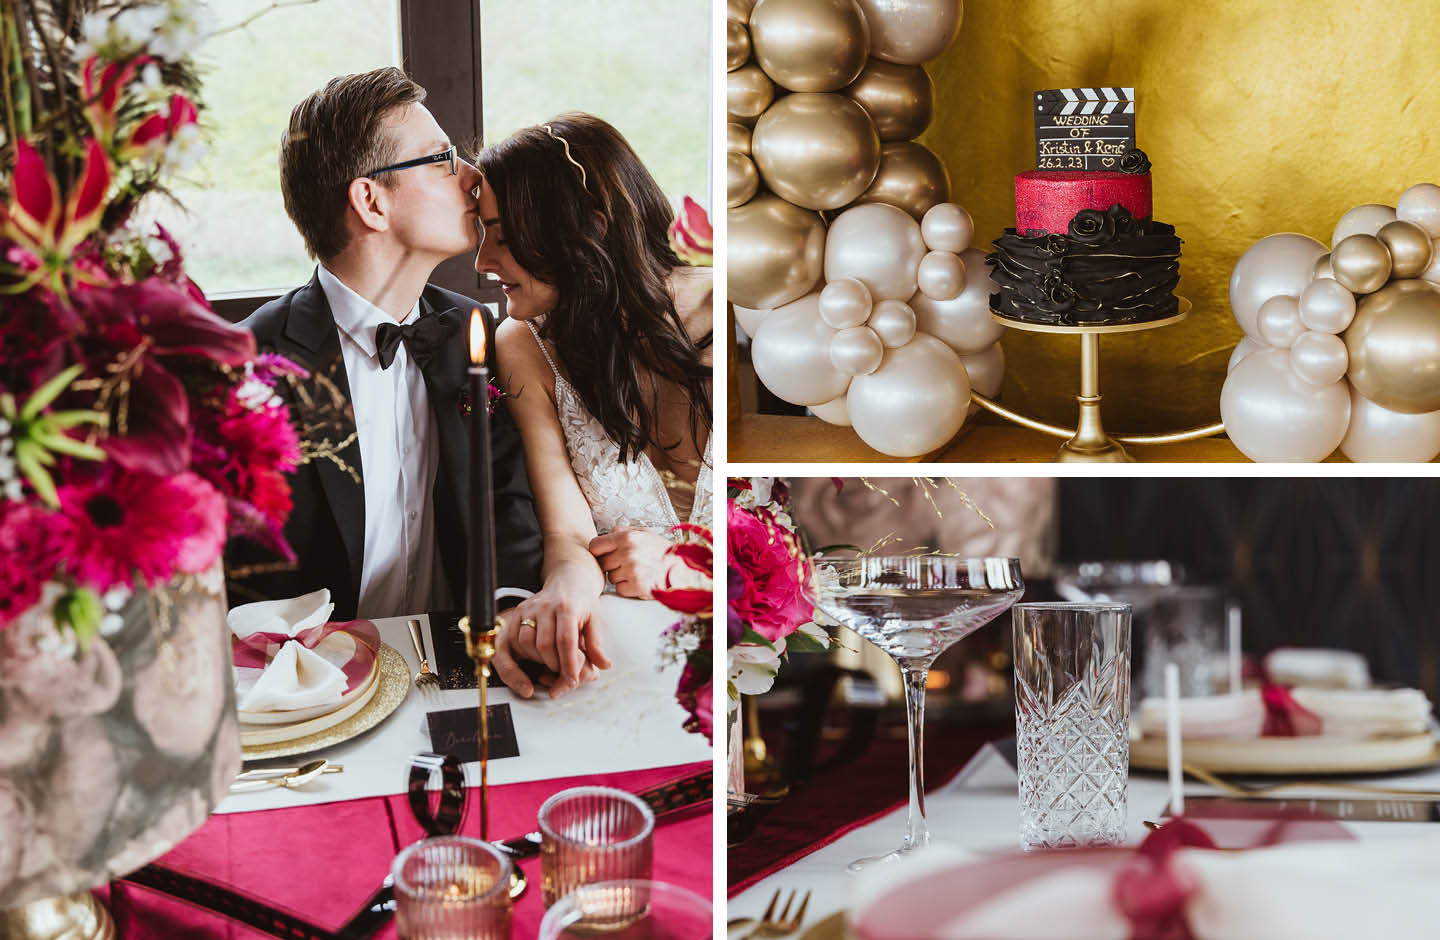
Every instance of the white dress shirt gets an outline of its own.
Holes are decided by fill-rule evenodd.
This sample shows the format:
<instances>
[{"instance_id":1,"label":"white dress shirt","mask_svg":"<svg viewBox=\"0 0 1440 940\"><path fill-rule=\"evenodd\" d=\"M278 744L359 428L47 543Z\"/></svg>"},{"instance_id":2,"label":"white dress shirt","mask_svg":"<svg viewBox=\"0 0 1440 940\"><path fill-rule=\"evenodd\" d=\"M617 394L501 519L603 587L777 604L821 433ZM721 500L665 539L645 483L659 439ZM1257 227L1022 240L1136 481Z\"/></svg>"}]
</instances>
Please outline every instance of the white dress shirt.
<instances>
[{"instance_id":1,"label":"white dress shirt","mask_svg":"<svg viewBox=\"0 0 1440 940\"><path fill-rule=\"evenodd\" d=\"M437 574L435 533L431 498L438 461L438 446L432 431L433 420L423 376L402 342L388 370L380 368L374 335L377 327L394 319L349 288L321 264L317 275L337 325L358 435L365 510L362 572L356 616L371 619L420 613L430 610ZM419 300L401 323L412 322L419 314Z\"/></svg>"}]
</instances>

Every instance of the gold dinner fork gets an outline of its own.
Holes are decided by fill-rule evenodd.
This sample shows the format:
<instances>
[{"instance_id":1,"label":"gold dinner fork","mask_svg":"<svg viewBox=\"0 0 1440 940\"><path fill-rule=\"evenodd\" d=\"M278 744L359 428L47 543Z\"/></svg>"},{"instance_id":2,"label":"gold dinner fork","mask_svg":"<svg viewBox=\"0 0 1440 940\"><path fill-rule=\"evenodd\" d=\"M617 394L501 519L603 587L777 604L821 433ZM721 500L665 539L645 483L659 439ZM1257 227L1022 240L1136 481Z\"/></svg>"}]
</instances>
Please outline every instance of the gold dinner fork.
<instances>
[{"instance_id":1,"label":"gold dinner fork","mask_svg":"<svg viewBox=\"0 0 1440 940\"><path fill-rule=\"evenodd\" d=\"M781 937L797 932L800 928L812 893L808 889L792 919L789 913L798 893L792 890L778 916L774 913L783 890L777 888L758 923L743 939Z\"/></svg>"},{"instance_id":2,"label":"gold dinner fork","mask_svg":"<svg viewBox=\"0 0 1440 940\"><path fill-rule=\"evenodd\" d=\"M432 672L425 654L420 623L418 619L409 619L408 624L410 634L415 651L420 663L420 669L414 677L414 686L424 694L438 693L441 689L440 681L437 675Z\"/></svg>"},{"instance_id":3,"label":"gold dinner fork","mask_svg":"<svg viewBox=\"0 0 1440 940\"><path fill-rule=\"evenodd\" d=\"M1380 796L1393 796L1423 798L1440 798L1440 791L1433 789L1416 789L1381 787L1368 785L1339 783L1326 781L1290 781L1273 784L1240 785L1227 781L1196 765L1183 763L1183 770L1189 776L1236 796L1245 797L1258 797L1282 790L1304 788L1338 790Z\"/></svg>"}]
</instances>

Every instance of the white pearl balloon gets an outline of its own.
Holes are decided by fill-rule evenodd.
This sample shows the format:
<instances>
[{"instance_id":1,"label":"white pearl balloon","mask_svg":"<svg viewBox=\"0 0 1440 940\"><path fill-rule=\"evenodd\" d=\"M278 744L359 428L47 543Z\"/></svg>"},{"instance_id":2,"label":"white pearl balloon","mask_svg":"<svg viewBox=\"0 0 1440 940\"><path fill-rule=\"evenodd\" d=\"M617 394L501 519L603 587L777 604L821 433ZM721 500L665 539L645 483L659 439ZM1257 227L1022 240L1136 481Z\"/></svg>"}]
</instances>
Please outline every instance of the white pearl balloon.
<instances>
[{"instance_id":1,"label":"white pearl balloon","mask_svg":"<svg viewBox=\"0 0 1440 940\"><path fill-rule=\"evenodd\" d=\"M897 348L906 344L915 336L917 329L917 317L913 309L903 301L885 300L875 305L867 325L877 334L886 348Z\"/></svg>"},{"instance_id":2,"label":"white pearl balloon","mask_svg":"<svg viewBox=\"0 0 1440 940\"><path fill-rule=\"evenodd\" d=\"M917 286L917 268L926 251L919 224L904 210L882 203L862 204L843 212L831 223L825 246L824 275L827 282L849 277L857 278L865 284L874 300L905 300L915 293Z\"/></svg>"},{"instance_id":3,"label":"white pearl balloon","mask_svg":"<svg viewBox=\"0 0 1440 940\"><path fill-rule=\"evenodd\" d=\"M1423 229L1433 239L1440 239L1440 187L1432 183L1422 183L1411 187L1402 194L1397 202L1396 211L1396 218L1414 223Z\"/></svg>"},{"instance_id":4,"label":"white pearl balloon","mask_svg":"<svg viewBox=\"0 0 1440 940\"><path fill-rule=\"evenodd\" d=\"M752 360L758 379L776 396L792 404L812 405L830 401L845 392L852 377L835 369L830 360L829 347L836 332L819 317L819 293L815 292L776 309L761 323L754 336L751 349Z\"/></svg>"},{"instance_id":5,"label":"white pearl balloon","mask_svg":"<svg viewBox=\"0 0 1440 940\"><path fill-rule=\"evenodd\" d=\"M1440 238L1437 238L1432 241L1432 261L1428 268L1419 275L1420 278L1429 281L1433 283L1440 284Z\"/></svg>"},{"instance_id":6,"label":"white pearl balloon","mask_svg":"<svg viewBox=\"0 0 1440 940\"><path fill-rule=\"evenodd\" d=\"M872 308L872 298L864 283L854 278L843 278L829 283L820 291L819 309L822 319L833 328L843 329L861 326L870 315Z\"/></svg>"},{"instance_id":7,"label":"white pearl balloon","mask_svg":"<svg viewBox=\"0 0 1440 940\"><path fill-rule=\"evenodd\" d=\"M1295 297L1311 282L1315 263L1326 251L1325 246L1309 236L1291 233L1270 235L1258 241L1241 256L1232 272L1229 287L1229 301L1233 315L1246 334L1257 339L1263 339L1258 332L1257 319L1260 306L1270 298L1280 295Z\"/></svg>"},{"instance_id":8,"label":"white pearl balloon","mask_svg":"<svg viewBox=\"0 0 1440 940\"><path fill-rule=\"evenodd\" d=\"M984 253L972 248L961 254L967 270L966 285L959 295L947 301L934 300L917 291L909 301L917 316L917 328L922 332L936 336L962 355L980 352L999 340L1006 328L992 318L989 303L989 296L998 290L989 276L989 269L984 263Z\"/></svg>"},{"instance_id":9,"label":"white pearl balloon","mask_svg":"<svg viewBox=\"0 0 1440 940\"><path fill-rule=\"evenodd\" d=\"M1440 411L1416 414L1406 414L1385 409L1363 396L1351 387L1351 411L1349 427L1341 445L1342 453L1355 462L1428 462L1440 454Z\"/></svg>"},{"instance_id":10,"label":"white pearl balloon","mask_svg":"<svg viewBox=\"0 0 1440 940\"><path fill-rule=\"evenodd\" d=\"M847 396L843 395L829 402L810 406L809 410L816 417L832 425L849 427L851 423L848 412Z\"/></svg>"},{"instance_id":11,"label":"white pearl balloon","mask_svg":"<svg viewBox=\"0 0 1440 940\"><path fill-rule=\"evenodd\" d=\"M736 322L747 337L753 338L760 324L773 312L773 308L748 308L735 305L734 309Z\"/></svg>"},{"instance_id":12,"label":"white pearl balloon","mask_svg":"<svg viewBox=\"0 0 1440 940\"><path fill-rule=\"evenodd\" d=\"M853 378L847 402L853 428L867 445L892 457L912 457L927 454L948 442L961 427L966 416L971 384L959 356L940 340L919 332L907 346L887 351L883 365L872 374Z\"/></svg>"},{"instance_id":13,"label":"white pearl balloon","mask_svg":"<svg viewBox=\"0 0 1440 940\"><path fill-rule=\"evenodd\" d=\"M1356 307L1356 301L1354 295L1334 279L1326 278L1314 281L1303 290L1298 301L1300 319L1307 329L1335 334L1343 332L1354 318Z\"/></svg>"},{"instance_id":14,"label":"white pearl balloon","mask_svg":"<svg viewBox=\"0 0 1440 940\"><path fill-rule=\"evenodd\" d=\"M1231 355L1227 365L1227 373L1232 372L1239 363L1248 355L1258 350L1269 348L1265 343L1250 337L1245 336L1238 342Z\"/></svg>"},{"instance_id":15,"label":"white pearl balloon","mask_svg":"<svg viewBox=\"0 0 1440 940\"><path fill-rule=\"evenodd\" d=\"M939 203L927 210L921 221L922 236L928 248L932 250L952 252L958 254L970 248L974 232L974 222L967 210L954 203Z\"/></svg>"},{"instance_id":16,"label":"white pearl balloon","mask_svg":"<svg viewBox=\"0 0 1440 940\"><path fill-rule=\"evenodd\" d=\"M1003 381L1005 362L1003 350L999 342L981 352L961 357L973 390L988 398L994 398L999 392ZM966 415L973 415L980 410L980 406L971 403Z\"/></svg>"},{"instance_id":17,"label":"white pearl balloon","mask_svg":"<svg viewBox=\"0 0 1440 940\"><path fill-rule=\"evenodd\" d=\"M1220 405L1221 417L1230 439L1246 456L1255 461L1320 461L1337 449L1345 434L1350 415L1349 385L1342 381L1318 387L1300 378L1291 367L1289 350L1264 349L1245 357L1223 382Z\"/></svg>"},{"instance_id":18,"label":"white pearl balloon","mask_svg":"<svg viewBox=\"0 0 1440 940\"><path fill-rule=\"evenodd\" d=\"M875 331L865 326L839 330L831 340L829 354L832 365L841 372L852 376L872 373L879 367L883 359L885 348Z\"/></svg>"},{"instance_id":19,"label":"white pearl balloon","mask_svg":"<svg viewBox=\"0 0 1440 940\"><path fill-rule=\"evenodd\" d=\"M1290 348L1292 367L1301 378L1315 385L1328 385L1338 381L1345 375L1349 365L1349 355L1344 341L1339 337L1328 332L1306 331L1297 338Z\"/></svg>"},{"instance_id":20,"label":"white pearl balloon","mask_svg":"<svg viewBox=\"0 0 1440 940\"><path fill-rule=\"evenodd\" d=\"M1356 234L1376 235L1381 227L1397 219L1396 208L1377 204L1365 204L1351 209L1342 216L1337 225L1332 236L1331 250L1347 237Z\"/></svg>"},{"instance_id":21,"label":"white pearl balloon","mask_svg":"<svg viewBox=\"0 0 1440 940\"><path fill-rule=\"evenodd\" d=\"M1270 299L1261 305L1257 315L1257 327L1262 339L1270 345L1279 348L1289 348L1305 329L1300 319L1298 301L1294 296L1280 295Z\"/></svg>"},{"instance_id":22,"label":"white pearl balloon","mask_svg":"<svg viewBox=\"0 0 1440 940\"><path fill-rule=\"evenodd\" d=\"M921 259L917 272L917 285L920 291L933 300L951 300L964 289L966 269L963 261L958 254L947 251L932 250Z\"/></svg>"}]
</instances>

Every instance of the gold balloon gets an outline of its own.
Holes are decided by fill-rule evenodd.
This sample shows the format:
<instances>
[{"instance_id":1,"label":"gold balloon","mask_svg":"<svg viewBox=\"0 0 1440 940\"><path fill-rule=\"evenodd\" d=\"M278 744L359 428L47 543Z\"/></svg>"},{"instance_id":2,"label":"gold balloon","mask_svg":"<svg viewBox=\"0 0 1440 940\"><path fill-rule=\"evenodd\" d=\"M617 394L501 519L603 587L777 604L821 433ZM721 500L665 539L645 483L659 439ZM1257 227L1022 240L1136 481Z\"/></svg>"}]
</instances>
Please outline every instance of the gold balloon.
<instances>
[{"instance_id":1,"label":"gold balloon","mask_svg":"<svg viewBox=\"0 0 1440 940\"><path fill-rule=\"evenodd\" d=\"M728 73L727 78L727 109L731 122L751 126L771 104L775 95L775 85L756 64L750 63Z\"/></svg>"},{"instance_id":2,"label":"gold balloon","mask_svg":"<svg viewBox=\"0 0 1440 940\"><path fill-rule=\"evenodd\" d=\"M756 0L727 0L727 21L734 21L743 24L747 24Z\"/></svg>"},{"instance_id":3,"label":"gold balloon","mask_svg":"<svg viewBox=\"0 0 1440 940\"><path fill-rule=\"evenodd\" d=\"M752 152L764 182L776 194L797 206L818 210L837 209L850 203L870 185L880 164L881 147L872 122L859 105L843 95L828 93L794 93L777 100L756 122L752 138Z\"/></svg>"},{"instance_id":4,"label":"gold balloon","mask_svg":"<svg viewBox=\"0 0 1440 940\"><path fill-rule=\"evenodd\" d=\"M1313 280L1328 279L1334 279L1334 275L1331 264L1331 254L1328 252L1315 261L1313 273Z\"/></svg>"},{"instance_id":5,"label":"gold balloon","mask_svg":"<svg viewBox=\"0 0 1440 940\"><path fill-rule=\"evenodd\" d=\"M949 199L949 179L945 167L934 154L918 143L904 141L883 144L879 169L871 185L855 200L855 204L884 203L903 209L918 221L932 207Z\"/></svg>"},{"instance_id":6,"label":"gold balloon","mask_svg":"<svg viewBox=\"0 0 1440 940\"><path fill-rule=\"evenodd\" d=\"M1421 275L1428 267L1432 259L1432 242L1425 230L1411 222L1398 220L1387 224L1379 230L1377 237L1389 251L1392 262L1391 277L1397 279L1415 278Z\"/></svg>"},{"instance_id":7,"label":"gold balloon","mask_svg":"<svg viewBox=\"0 0 1440 940\"><path fill-rule=\"evenodd\" d=\"M1379 290L1389 280L1391 272L1391 260L1389 252L1384 243L1374 236L1365 234L1355 234L1343 238L1335 247L1331 255L1331 266L1336 280L1347 289L1357 294L1368 294Z\"/></svg>"},{"instance_id":8,"label":"gold balloon","mask_svg":"<svg viewBox=\"0 0 1440 940\"><path fill-rule=\"evenodd\" d=\"M872 58L854 81L843 92L862 105L870 116L882 141L909 140L919 135L929 123L933 112L933 84L923 67L895 64Z\"/></svg>"},{"instance_id":9,"label":"gold balloon","mask_svg":"<svg viewBox=\"0 0 1440 940\"><path fill-rule=\"evenodd\" d=\"M763 193L743 205L728 210L727 283L729 300L739 306L764 309L777 307L805 295L820 280L824 261L825 228L819 215L793 205L769 193Z\"/></svg>"},{"instance_id":10,"label":"gold balloon","mask_svg":"<svg viewBox=\"0 0 1440 940\"><path fill-rule=\"evenodd\" d=\"M759 176L753 161L744 153L731 152L727 153L727 208L735 208L750 200L758 190Z\"/></svg>"},{"instance_id":11,"label":"gold balloon","mask_svg":"<svg viewBox=\"0 0 1440 940\"><path fill-rule=\"evenodd\" d=\"M1406 414L1419 414L1440 410L1440 286L1414 279L1396 281L1360 300L1355 317L1344 337L1350 360L1348 376L1359 393L1381 407Z\"/></svg>"},{"instance_id":12,"label":"gold balloon","mask_svg":"<svg viewBox=\"0 0 1440 940\"><path fill-rule=\"evenodd\" d=\"M865 65L870 43L866 20L855 0L759 0L751 14L749 26L755 58L767 74L780 86L796 92L825 92L840 89L855 79Z\"/></svg>"},{"instance_id":13,"label":"gold balloon","mask_svg":"<svg viewBox=\"0 0 1440 940\"><path fill-rule=\"evenodd\" d=\"M959 33L963 17L963 0L858 0L871 31L872 55L890 62L915 65L939 56Z\"/></svg>"},{"instance_id":14,"label":"gold balloon","mask_svg":"<svg viewBox=\"0 0 1440 940\"><path fill-rule=\"evenodd\" d=\"M727 21L727 71L733 71L746 63L749 59L751 51L751 42L749 32L744 24L732 19Z\"/></svg>"},{"instance_id":15,"label":"gold balloon","mask_svg":"<svg viewBox=\"0 0 1440 940\"><path fill-rule=\"evenodd\" d=\"M751 146L751 130L744 125L729 121L727 125L727 152L732 153L750 154Z\"/></svg>"}]
</instances>

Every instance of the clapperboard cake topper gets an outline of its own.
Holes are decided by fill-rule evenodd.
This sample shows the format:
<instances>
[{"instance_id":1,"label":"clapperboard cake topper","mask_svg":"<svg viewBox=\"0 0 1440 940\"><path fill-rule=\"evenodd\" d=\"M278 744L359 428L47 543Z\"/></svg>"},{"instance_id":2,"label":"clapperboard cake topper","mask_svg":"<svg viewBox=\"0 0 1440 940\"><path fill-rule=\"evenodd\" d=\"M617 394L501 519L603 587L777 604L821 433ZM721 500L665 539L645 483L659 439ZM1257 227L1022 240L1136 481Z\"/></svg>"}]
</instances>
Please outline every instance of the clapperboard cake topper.
<instances>
[{"instance_id":1,"label":"clapperboard cake topper","mask_svg":"<svg viewBox=\"0 0 1440 940\"><path fill-rule=\"evenodd\" d=\"M1036 167L1040 170L1114 171L1119 169L1120 159L1126 151L1136 147L1135 120L1135 97L1133 88L1101 87L1045 90L1035 93Z\"/></svg>"}]
</instances>

